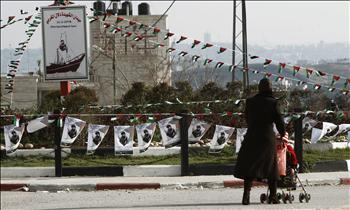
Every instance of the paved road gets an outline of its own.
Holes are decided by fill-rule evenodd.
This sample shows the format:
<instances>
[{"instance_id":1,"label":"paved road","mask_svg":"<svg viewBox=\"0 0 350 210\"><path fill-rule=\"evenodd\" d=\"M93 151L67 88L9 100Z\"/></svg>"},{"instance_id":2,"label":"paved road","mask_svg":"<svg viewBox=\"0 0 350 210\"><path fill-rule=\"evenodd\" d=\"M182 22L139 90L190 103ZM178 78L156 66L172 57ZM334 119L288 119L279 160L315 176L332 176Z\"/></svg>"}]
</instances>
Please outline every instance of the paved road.
<instances>
[{"instance_id":1,"label":"paved road","mask_svg":"<svg viewBox=\"0 0 350 210\"><path fill-rule=\"evenodd\" d=\"M260 204L259 198L260 194L266 191L265 187L252 188L251 200L252 204L248 206L241 206L241 201L242 189L225 188L219 189L184 189L178 190L172 189L131 191L123 190L117 191L69 192L58 192L54 193L44 192L1 192L1 209L27 209L56 210L61 209L66 210L70 209L74 210L79 209L100 210L113 209L350 209L350 190L349 186L315 186L306 188L311 195L311 201L308 203L300 203L297 199L291 204L280 204L274 205L264 204ZM297 198L302 189L298 188L293 194Z\"/></svg>"}]
</instances>

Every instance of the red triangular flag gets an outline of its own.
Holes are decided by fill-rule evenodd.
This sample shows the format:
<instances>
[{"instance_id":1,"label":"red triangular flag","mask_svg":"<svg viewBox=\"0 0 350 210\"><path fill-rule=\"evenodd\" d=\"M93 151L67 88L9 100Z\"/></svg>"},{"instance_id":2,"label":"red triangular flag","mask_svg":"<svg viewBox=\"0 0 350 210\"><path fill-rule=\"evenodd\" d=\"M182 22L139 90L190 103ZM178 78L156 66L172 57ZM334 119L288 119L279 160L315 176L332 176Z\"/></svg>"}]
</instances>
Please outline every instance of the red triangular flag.
<instances>
[{"instance_id":1,"label":"red triangular flag","mask_svg":"<svg viewBox=\"0 0 350 210\"><path fill-rule=\"evenodd\" d=\"M192 48L193 48L201 42L202 41L196 40L195 39L191 47Z\"/></svg>"},{"instance_id":2,"label":"red triangular flag","mask_svg":"<svg viewBox=\"0 0 350 210\"><path fill-rule=\"evenodd\" d=\"M222 53L227 50L225 49L227 48L220 47L219 52L218 50L218 54Z\"/></svg>"}]
</instances>

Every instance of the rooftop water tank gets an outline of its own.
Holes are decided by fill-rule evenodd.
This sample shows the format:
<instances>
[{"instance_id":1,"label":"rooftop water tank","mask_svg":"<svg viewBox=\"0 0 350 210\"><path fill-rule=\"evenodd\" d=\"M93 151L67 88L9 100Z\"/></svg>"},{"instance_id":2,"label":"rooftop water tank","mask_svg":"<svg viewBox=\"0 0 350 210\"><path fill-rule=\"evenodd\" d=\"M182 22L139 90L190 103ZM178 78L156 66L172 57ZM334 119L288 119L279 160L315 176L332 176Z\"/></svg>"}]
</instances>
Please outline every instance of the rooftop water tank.
<instances>
[{"instance_id":1,"label":"rooftop water tank","mask_svg":"<svg viewBox=\"0 0 350 210\"><path fill-rule=\"evenodd\" d=\"M128 15L133 15L132 11L133 11L132 7L132 3L130 1L126 1L122 3L122 9L119 10L118 15ZM128 12L129 10L128 14L127 13L127 9L128 7Z\"/></svg>"},{"instance_id":2,"label":"rooftop water tank","mask_svg":"<svg viewBox=\"0 0 350 210\"><path fill-rule=\"evenodd\" d=\"M93 3L94 15L95 16L100 16L104 14L105 12L105 3L100 0L97 0L97 1Z\"/></svg>"},{"instance_id":3,"label":"rooftop water tank","mask_svg":"<svg viewBox=\"0 0 350 210\"><path fill-rule=\"evenodd\" d=\"M138 6L138 15L150 15L150 7L148 3L140 3Z\"/></svg>"}]
</instances>

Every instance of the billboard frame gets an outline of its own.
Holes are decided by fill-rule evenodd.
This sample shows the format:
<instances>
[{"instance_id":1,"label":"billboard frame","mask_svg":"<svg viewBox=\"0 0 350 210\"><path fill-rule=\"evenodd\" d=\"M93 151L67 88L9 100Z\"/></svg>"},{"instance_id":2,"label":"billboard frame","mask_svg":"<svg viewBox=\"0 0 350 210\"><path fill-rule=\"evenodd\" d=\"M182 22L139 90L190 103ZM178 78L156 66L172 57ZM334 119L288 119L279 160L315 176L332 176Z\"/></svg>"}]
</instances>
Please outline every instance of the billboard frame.
<instances>
[{"instance_id":1,"label":"billboard frame","mask_svg":"<svg viewBox=\"0 0 350 210\"><path fill-rule=\"evenodd\" d=\"M43 55L43 62L44 68L43 66L44 81L47 82L67 81L71 80L78 81L85 81L89 80L89 73L88 54L88 49L87 44L88 46L87 34L86 7L82 5L80 6L76 5L78 6L51 6L41 7L42 29L42 33ZM83 14L83 27L84 33L82 38L84 38L84 44L85 56L83 60L83 62L85 58L85 62L80 63L80 65L85 65L85 69L84 74L83 76L66 76L54 78L47 78L47 67L48 61L47 63L46 47L45 43L46 39L44 23L45 23L44 15L44 11L52 10L56 10L58 12L64 10L68 10L70 9L75 9L82 10Z\"/></svg>"}]
</instances>

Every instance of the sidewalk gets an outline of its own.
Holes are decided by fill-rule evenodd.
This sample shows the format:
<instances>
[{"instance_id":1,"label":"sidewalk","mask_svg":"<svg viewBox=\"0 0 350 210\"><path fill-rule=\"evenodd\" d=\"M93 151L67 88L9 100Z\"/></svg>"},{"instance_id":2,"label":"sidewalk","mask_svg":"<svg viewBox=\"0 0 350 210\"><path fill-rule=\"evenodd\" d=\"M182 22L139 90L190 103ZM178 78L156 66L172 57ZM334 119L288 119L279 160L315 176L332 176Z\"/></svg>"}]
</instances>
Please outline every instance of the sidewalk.
<instances>
[{"instance_id":1,"label":"sidewalk","mask_svg":"<svg viewBox=\"0 0 350 210\"><path fill-rule=\"evenodd\" d=\"M243 187L243 180L234 178L232 175L222 175L220 176L207 176L163 177L75 177L49 177L27 178L1 178L1 191L51 191L55 192L60 191L84 191L107 190L115 190L126 189L130 190L141 189L177 189L200 188L213 188L236 187ZM350 172L324 172L322 173L307 173L299 174L299 177L302 183L307 186L318 185L350 185ZM254 186L259 186L264 185L261 183L254 183Z\"/></svg>"}]
</instances>

